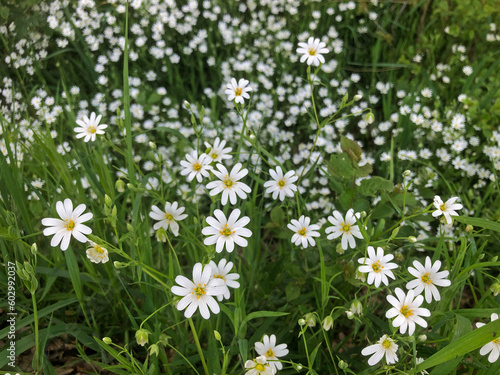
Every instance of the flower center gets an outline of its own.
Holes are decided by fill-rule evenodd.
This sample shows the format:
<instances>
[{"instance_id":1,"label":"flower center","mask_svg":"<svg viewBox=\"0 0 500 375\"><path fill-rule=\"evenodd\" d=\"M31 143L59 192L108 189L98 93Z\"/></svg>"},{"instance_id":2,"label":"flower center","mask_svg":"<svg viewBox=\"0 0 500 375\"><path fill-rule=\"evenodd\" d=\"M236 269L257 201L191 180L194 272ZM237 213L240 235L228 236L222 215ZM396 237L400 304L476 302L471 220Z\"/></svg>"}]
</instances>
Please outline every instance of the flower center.
<instances>
[{"instance_id":1,"label":"flower center","mask_svg":"<svg viewBox=\"0 0 500 375\"><path fill-rule=\"evenodd\" d=\"M89 126L88 128L88 132L92 134L96 133L96 128L93 126Z\"/></svg>"},{"instance_id":2,"label":"flower center","mask_svg":"<svg viewBox=\"0 0 500 375\"><path fill-rule=\"evenodd\" d=\"M400 311L402 315L406 318L413 315L413 313L411 309L406 305L404 305L401 309Z\"/></svg>"},{"instance_id":3,"label":"flower center","mask_svg":"<svg viewBox=\"0 0 500 375\"><path fill-rule=\"evenodd\" d=\"M257 364L255 367L256 370L260 372L264 371L265 370L265 366L261 364Z\"/></svg>"},{"instance_id":4,"label":"flower center","mask_svg":"<svg viewBox=\"0 0 500 375\"><path fill-rule=\"evenodd\" d=\"M346 223L347 224L341 223L342 228L341 230L346 233L348 233L351 229L351 225Z\"/></svg>"},{"instance_id":5,"label":"flower center","mask_svg":"<svg viewBox=\"0 0 500 375\"><path fill-rule=\"evenodd\" d=\"M235 96L241 96L242 92L242 88L238 88L240 87L237 88L234 90Z\"/></svg>"},{"instance_id":6,"label":"flower center","mask_svg":"<svg viewBox=\"0 0 500 375\"><path fill-rule=\"evenodd\" d=\"M215 159L219 156L218 155L216 152L212 152L211 155L212 158Z\"/></svg>"},{"instance_id":7,"label":"flower center","mask_svg":"<svg viewBox=\"0 0 500 375\"><path fill-rule=\"evenodd\" d=\"M500 337L498 338L493 340L493 342L500 345Z\"/></svg>"},{"instance_id":8,"label":"flower center","mask_svg":"<svg viewBox=\"0 0 500 375\"><path fill-rule=\"evenodd\" d=\"M165 214L165 218L167 221L171 221L173 220L173 216L171 214L167 213Z\"/></svg>"},{"instance_id":9,"label":"flower center","mask_svg":"<svg viewBox=\"0 0 500 375\"><path fill-rule=\"evenodd\" d=\"M94 251L100 254L103 254L104 252L104 250L99 245L95 245L94 247Z\"/></svg>"},{"instance_id":10,"label":"flower center","mask_svg":"<svg viewBox=\"0 0 500 375\"><path fill-rule=\"evenodd\" d=\"M75 225L74 221L72 220L66 220L66 224L64 226L67 230L72 231L74 229Z\"/></svg>"},{"instance_id":11,"label":"flower center","mask_svg":"<svg viewBox=\"0 0 500 375\"><path fill-rule=\"evenodd\" d=\"M225 224L220 232L223 236L229 236L233 233L230 228L229 228L227 224Z\"/></svg>"},{"instance_id":12,"label":"flower center","mask_svg":"<svg viewBox=\"0 0 500 375\"><path fill-rule=\"evenodd\" d=\"M234 185L234 181L226 176L224 180L224 186L228 188L233 186Z\"/></svg>"},{"instance_id":13,"label":"flower center","mask_svg":"<svg viewBox=\"0 0 500 375\"><path fill-rule=\"evenodd\" d=\"M441 211L446 211L446 208L444 202L440 207Z\"/></svg>"},{"instance_id":14,"label":"flower center","mask_svg":"<svg viewBox=\"0 0 500 375\"><path fill-rule=\"evenodd\" d=\"M314 56L315 56L317 51L315 51L317 50L313 48L309 48L309 55Z\"/></svg>"},{"instance_id":15,"label":"flower center","mask_svg":"<svg viewBox=\"0 0 500 375\"><path fill-rule=\"evenodd\" d=\"M305 226L304 228L303 228L297 231L299 232L296 232L300 235L305 236L307 231L306 230Z\"/></svg>"},{"instance_id":16,"label":"flower center","mask_svg":"<svg viewBox=\"0 0 500 375\"><path fill-rule=\"evenodd\" d=\"M372 264L373 271L376 273L378 273L382 271L383 266L381 264L380 260Z\"/></svg>"},{"instance_id":17,"label":"flower center","mask_svg":"<svg viewBox=\"0 0 500 375\"><path fill-rule=\"evenodd\" d=\"M193 290L194 290L193 294L196 294L197 298L198 299L205 294L206 294L205 288L200 285L202 284L198 284L198 287L194 288ZM206 284L203 285L206 286Z\"/></svg>"},{"instance_id":18,"label":"flower center","mask_svg":"<svg viewBox=\"0 0 500 375\"><path fill-rule=\"evenodd\" d=\"M221 275L214 275L213 277L218 279L222 279L222 280L226 281L225 276Z\"/></svg>"},{"instance_id":19,"label":"flower center","mask_svg":"<svg viewBox=\"0 0 500 375\"><path fill-rule=\"evenodd\" d=\"M274 351L273 353L272 349L268 349L268 350L265 354L266 357L274 357Z\"/></svg>"},{"instance_id":20,"label":"flower center","mask_svg":"<svg viewBox=\"0 0 500 375\"><path fill-rule=\"evenodd\" d=\"M387 337L382 343L382 345L386 350L390 348L392 343L391 342Z\"/></svg>"},{"instance_id":21,"label":"flower center","mask_svg":"<svg viewBox=\"0 0 500 375\"><path fill-rule=\"evenodd\" d=\"M285 185L285 181L284 179L280 179L278 182L278 186L280 187L281 190Z\"/></svg>"},{"instance_id":22,"label":"flower center","mask_svg":"<svg viewBox=\"0 0 500 375\"><path fill-rule=\"evenodd\" d=\"M421 276L422 283L423 282L427 284L432 284L432 281L429 275L429 273L425 273L425 274Z\"/></svg>"},{"instance_id":23,"label":"flower center","mask_svg":"<svg viewBox=\"0 0 500 375\"><path fill-rule=\"evenodd\" d=\"M200 171L202 167L201 166L198 162L193 165L193 169L196 171Z\"/></svg>"}]
</instances>

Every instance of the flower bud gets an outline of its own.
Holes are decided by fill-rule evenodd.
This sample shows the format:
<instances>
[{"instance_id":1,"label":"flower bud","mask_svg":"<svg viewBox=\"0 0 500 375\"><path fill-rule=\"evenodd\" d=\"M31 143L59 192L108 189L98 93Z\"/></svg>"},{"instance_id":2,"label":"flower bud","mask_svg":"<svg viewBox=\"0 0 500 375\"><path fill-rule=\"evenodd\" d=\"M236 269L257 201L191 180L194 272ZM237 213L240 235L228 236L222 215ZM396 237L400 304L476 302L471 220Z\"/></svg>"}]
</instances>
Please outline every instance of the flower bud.
<instances>
[{"instance_id":1,"label":"flower bud","mask_svg":"<svg viewBox=\"0 0 500 375\"><path fill-rule=\"evenodd\" d=\"M183 103L184 107L188 109L189 109L191 108L191 104L186 100L184 100Z\"/></svg>"},{"instance_id":2,"label":"flower bud","mask_svg":"<svg viewBox=\"0 0 500 375\"><path fill-rule=\"evenodd\" d=\"M422 334L418 336L418 341L421 342L425 342L427 340L427 336L424 334Z\"/></svg>"},{"instance_id":3,"label":"flower bud","mask_svg":"<svg viewBox=\"0 0 500 375\"><path fill-rule=\"evenodd\" d=\"M410 170L406 170L403 172L403 176L406 177L410 177L412 173Z\"/></svg>"},{"instance_id":4,"label":"flower bud","mask_svg":"<svg viewBox=\"0 0 500 375\"><path fill-rule=\"evenodd\" d=\"M500 294L500 285L499 283L495 283L491 285L490 289L495 297L496 296L499 294Z\"/></svg>"},{"instance_id":5,"label":"flower bud","mask_svg":"<svg viewBox=\"0 0 500 375\"><path fill-rule=\"evenodd\" d=\"M149 143L149 147L154 151L158 150L157 149L157 147L155 143L151 141Z\"/></svg>"},{"instance_id":6,"label":"flower bud","mask_svg":"<svg viewBox=\"0 0 500 375\"><path fill-rule=\"evenodd\" d=\"M324 330L327 331L331 329L333 325L333 318L331 316L327 316L323 321L322 325Z\"/></svg>"},{"instance_id":7,"label":"flower bud","mask_svg":"<svg viewBox=\"0 0 500 375\"><path fill-rule=\"evenodd\" d=\"M408 238L408 242L409 241L413 243L417 242L417 238L413 236L409 236Z\"/></svg>"},{"instance_id":8,"label":"flower bud","mask_svg":"<svg viewBox=\"0 0 500 375\"><path fill-rule=\"evenodd\" d=\"M214 335L216 339L216 340L220 341L221 340L221 336L219 332L216 330L214 330Z\"/></svg>"},{"instance_id":9,"label":"flower bud","mask_svg":"<svg viewBox=\"0 0 500 375\"><path fill-rule=\"evenodd\" d=\"M160 334L159 339L159 343L163 345L167 345L168 343L168 341L171 337L165 334Z\"/></svg>"},{"instance_id":10,"label":"flower bud","mask_svg":"<svg viewBox=\"0 0 500 375\"><path fill-rule=\"evenodd\" d=\"M135 335L137 343L142 346L143 346L148 343L148 331L144 329L139 329L136 333Z\"/></svg>"},{"instance_id":11,"label":"flower bud","mask_svg":"<svg viewBox=\"0 0 500 375\"><path fill-rule=\"evenodd\" d=\"M346 314L348 319L351 320L356 316L350 311L348 310L347 309Z\"/></svg>"},{"instance_id":12,"label":"flower bud","mask_svg":"<svg viewBox=\"0 0 500 375\"><path fill-rule=\"evenodd\" d=\"M358 101L361 100L363 96L361 94L357 94L353 97L354 101Z\"/></svg>"},{"instance_id":13,"label":"flower bud","mask_svg":"<svg viewBox=\"0 0 500 375\"><path fill-rule=\"evenodd\" d=\"M154 353L157 357L159 354L159 348L157 344L152 344L149 348L149 354L151 357Z\"/></svg>"},{"instance_id":14,"label":"flower bud","mask_svg":"<svg viewBox=\"0 0 500 375\"><path fill-rule=\"evenodd\" d=\"M498 258L498 256L494 256L491 260L491 262L497 262Z\"/></svg>"},{"instance_id":15,"label":"flower bud","mask_svg":"<svg viewBox=\"0 0 500 375\"><path fill-rule=\"evenodd\" d=\"M32 255L36 255L37 251L38 251L37 248L37 244L35 243L33 243L31 247L31 251Z\"/></svg>"},{"instance_id":16,"label":"flower bud","mask_svg":"<svg viewBox=\"0 0 500 375\"><path fill-rule=\"evenodd\" d=\"M363 311L363 307L360 301L356 299L353 302L351 305L350 311L354 314L360 316L361 316Z\"/></svg>"},{"instance_id":17,"label":"flower bud","mask_svg":"<svg viewBox=\"0 0 500 375\"><path fill-rule=\"evenodd\" d=\"M475 228L471 225L467 225L465 229L466 232L470 232Z\"/></svg>"},{"instance_id":18,"label":"flower bud","mask_svg":"<svg viewBox=\"0 0 500 375\"><path fill-rule=\"evenodd\" d=\"M125 191L125 182L123 180L119 179L118 179L115 184L115 187L118 192L120 192L120 193Z\"/></svg>"},{"instance_id":19,"label":"flower bud","mask_svg":"<svg viewBox=\"0 0 500 375\"><path fill-rule=\"evenodd\" d=\"M364 119L367 124L372 124L374 122L375 118L372 112L370 112L366 114Z\"/></svg>"},{"instance_id":20,"label":"flower bud","mask_svg":"<svg viewBox=\"0 0 500 375\"><path fill-rule=\"evenodd\" d=\"M301 364L297 364L296 366L296 370L299 371L300 371L304 368L303 367Z\"/></svg>"},{"instance_id":21,"label":"flower bud","mask_svg":"<svg viewBox=\"0 0 500 375\"><path fill-rule=\"evenodd\" d=\"M102 340L105 344L110 345L112 343L112 339L109 337L104 337Z\"/></svg>"},{"instance_id":22,"label":"flower bud","mask_svg":"<svg viewBox=\"0 0 500 375\"><path fill-rule=\"evenodd\" d=\"M302 318L298 320L299 327L300 326L304 326L306 323L305 319Z\"/></svg>"},{"instance_id":23,"label":"flower bud","mask_svg":"<svg viewBox=\"0 0 500 375\"><path fill-rule=\"evenodd\" d=\"M167 234L164 228L160 227L156 232L156 237L158 242L163 242L163 243L167 241Z\"/></svg>"},{"instance_id":24,"label":"flower bud","mask_svg":"<svg viewBox=\"0 0 500 375\"><path fill-rule=\"evenodd\" d=\"M345 361L341 360L340 360L338 364L339 364L340 369L345 370L347 369L349 365Z\"/></svg>"},{"instance_id":25,"label":"flower bud","mask_svg":"<svg viewBox=\"0 0 500 375\"><path fill-rule=\"evenodd\" d=\"M128 264L126 263L121 262L117 261L114 261L113 264L116 269L121 269L127 267Z\"/></svg>"},{"instance_id":26,"label":"flower bud","mask_svg":"<svg viewBox=\"0 0 500 375\"><path fill-rule=\"evenodd\" d=\"M313 313L309 313L305 315L304 318L308 327L315 327L316 323L316 317Z\"/></svg>"}]
</instances>

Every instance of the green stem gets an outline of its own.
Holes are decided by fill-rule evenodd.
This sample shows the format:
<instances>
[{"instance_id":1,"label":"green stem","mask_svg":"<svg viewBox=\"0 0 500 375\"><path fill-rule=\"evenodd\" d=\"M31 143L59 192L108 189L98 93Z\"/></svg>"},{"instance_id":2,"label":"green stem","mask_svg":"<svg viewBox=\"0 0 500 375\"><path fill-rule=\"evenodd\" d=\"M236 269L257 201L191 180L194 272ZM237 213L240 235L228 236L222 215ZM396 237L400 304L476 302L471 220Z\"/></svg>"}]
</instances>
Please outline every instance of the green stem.
<instances>
[{"instance_id":1,"label":"green stem","mask_svg":"<svg viewBox=\"0 0 500 375\"><path fill-rule=\"evenodd\" d=\"M195 327L191 318L189 318L188 321L191 328L196 345L199 353L203 368L206 375L210 375L205 361L198 337Z\"/></svg>"},{"instance_id":2,"label":"green stem","mask_svg":"<svg viewBox=\"0 0 500 375\"><path fill-rule=\"evenodd\" d=\"M164 308L170 305L170 303L169 303L167 304L166 304L162 306L156 310L151 314L144 320L142 322L140 325L139 329L142 329L143 324L154 315L158 312L162 310Z\"/></svg>"},{"instance_id":3,"label":"green stem","mask_svg":"<svg viewBox=\"0 0 500 375\"><path fill-rule=\"evenodd\" d=\"M128 1L127 4L125 22L125 37L124 56L123 79L123 102L124 108L126 136L127 154L127 166L129 178L130 183L134 185L136 181L135 176L135 171L133 159L132 143L131 132L131 123L130 104L128 70Z\"/></svg>"},{"instance_id":4,"label":"green stem","mask_svg":"<svg viewBox=\"0 0 500 375\"><path fill-rule=\"evenodd\" d=\"M35 366L36 366L35 370L38 371L40 367L40 362L39 364L40 356L40 345L39 336L38 315L35 291L33 291L32 295L33 311L34 319L35 347Z\"/></svg>"}]
</instances>

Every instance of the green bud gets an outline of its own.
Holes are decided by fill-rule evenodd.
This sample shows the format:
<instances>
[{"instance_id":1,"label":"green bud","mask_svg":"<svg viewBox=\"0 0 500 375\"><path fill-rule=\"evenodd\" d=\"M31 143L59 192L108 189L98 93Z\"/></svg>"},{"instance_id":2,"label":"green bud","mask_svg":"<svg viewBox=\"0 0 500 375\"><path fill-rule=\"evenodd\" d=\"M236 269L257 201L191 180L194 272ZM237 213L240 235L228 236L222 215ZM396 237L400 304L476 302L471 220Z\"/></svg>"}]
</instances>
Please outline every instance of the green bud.
<instances>
[{"instance_id":1,"label":"green bud","mask_svg":"<svg viewBox=\"0 0 500 375\"><path fill-rule=\"evenodd\" d=\"M148 343L148 331L144 329L138 329L140 330L136 331L135 337L138 344L142 346L143 346Z\"/></svg>"},{"instance_id":2,"label":"green bud","mask_svg":"<svg viewBox=\"0 0 500 375\"><path fill-rule=\"evenodd\" d=\"M216 330L214 330L214 335L216 339L216 340L220 341L221 340L221 336L219 332Z\"/></svg>"},{"instance_id":3,"label":"green bud","mask_svg":"<svg viewBox=\"0 0 500 375\"><path fill-rule=\"evenodd\" d=\"M418 341L421 342L425 342L427 340L427 336L424 334L422 334L418 336Z\"/></svg>"},{"instance_id":4,"label":"green bud","mask_svg":"<svg viewBox=\"0 0 500 375\"><path fill-rule=\"evenodd\" d=\"M353 99L355 100L353 101L358 101L362 99L362 95L360 94L356 94Z\"/></svg>"},{"instance_id":5,"label":"green bud","mask_svg":"<svg viewBox=\"0 0 500 375\"><path fill-rule=\"evenodd\" d=\"M157 149L157 147L155 143L150 141L149 143L149 147L154 151L158 150Z\"/></svg>"},{"instance_id":6,"label":"green bud","mask_svg":"<svg viewBox=\"0 0 500 375\"><path fill-rule=\"evenodd\" d=\"M346 313L348 319L350 320L354 319L355 315L349 310L347 310Z\"/></svg>"},{"instance_id":7,"label":"green bud","mask_svg":"<svg viewBox=\"0 0 500 375\"><path fill-rule=\"evenodd\" d=\"M30 275L34 275L35 273L35 272L32 265L29 262L25 261L24 264L25 271Z\"/></svg>"},{"instance_id":8,"label":"green bud","mask_svg":"<svg viewBox=\"0 0 500 375\"><path fill-rule=\"evenodd\" d=\"M495 283L491 285L490 289L495 297L496 296L499 294L500 294L500 285L499 283Z\"/></svg>"},{"instance_id":9,"label":"green bud","mask_svg":"<svg viewBox=\"0 0 500 375\"><path fill-rule=\"evenodd\" d=\"M362 303L358 300L356 298L351 305L350 310L353 314L360 316L361 316L363 311L363 307Z\"/></svg>"},{"instance_id":10,"label":"green bud","mask_svg":"<svg viewBox=\"0 0 500 375\"><path fill-rule=\"evenodd\" d=\"M118 262L120 261L114 261L113 264L116 269L120 269L124 268L128 266L128 263Z\"/></svg>"},{"instance_id":11,"label":"green bud","mask_svg":"<svg viewBox=\"0 0 500 375\"><path fill-rule=\"evenodd\" d=\"M104 337L102 340L105 344L110 345L112 343L112 339L109 337Z\"/></svg>"},{"instance_id":12,"label":"green bud","mask_svg":"<svg viewBox=\"0 0 500 375\"><path fill-rule=\"evenodd\" d=\"M301 364L297 364L296 366L296 370L299 371L300 371L304 368L303 367Z\"/></svg>"},{"instance_id":13,"label":"green bud","mask_svg":"<svg viewBox=\"0 0 500 375\"><path fill-rule=\"evenodd\" d=\"M316 316L312 313L307 313L304 317L306 323L308 327L315 327L316 323Z\"/></svg>"},{"instance_id":14,"label":"green bud","mask_svg":"<svg viewBox=\"0 0 500 375\"><path fill-rule=\"evenodd\" d=\"M129 223L126 224L127 230L128 232L133 233L135 230L133 226Z\"/></svg>"},{"instance_id":15,"label":"green bud","mask_svg":"<svg viewBox=\"0 0 500 375\"><path fill-rule=\"evenodd\" d=\"M171 337L165 334L160 334L159 339L159 343L165 346L166 345L168 344L168 341Z\"/></svg>"},{"instance_id":16,"label":"green bud","mask_svg":"<svg viewBox=\"0 0 500 375\"><path fill-rule=\"evenodd\" d=\"M372 112L370 112L365 115L365 122L368 124L372 124L374 122L375 118Z\"/></svg>"},{"instance_id":17,"label":"green bud","mask_svg":"<svg viewBox=\"0 0 500 375\"><path fill-rule=\"evenodd\" d=\"M31 247L31 251L32 255L36 255L37 251L38 251L37 248L37 244L35 243L33 243Z\"/></svg>"},{"instance_id":18,"label":"green bud","mask_svg":"<svg viewBox=\"0 0 500 375\"><path fill-rule=\"evenodd\" d=\"M186 100L185 101L184 99L183 104L187 109L190 109L191 108L191 104Z\"/></svg>"},{"instance_id":19,"label":"green bud","mask_svg":"<svg viewBox=\"0 0 500 375\"><path fill-rule=\"evenodd\" d=\"M105 203L107 207L111 207L113 203L111 197L109 197L106 193L105 195Z\"/></svg>"},{"instance_id":20,"label":"green bud","mask_svg":"<svg viewBox=\"0 0 500 375\"><path fill-rule=\"evenodd\" d=\"M125 191L125 182L123 180L119 179L118 179L115 184L115 187L118 192L120 192L120 193Z\"/></svg>"},{"instance_id":21,"label":"green bud","mask_svg":"<svg viewBox=\"0 0 500 375\"><path fill-rule=\"evenodd\" d=\"M497 262L498 258L498 256L494 256L491 260L493 262Z\"/></svg>"},{"instance_id":22,"label":"green bud","mask_svg":"<svg viewBox=\"0 0 500 375\"><path fill-rule=\"evenodd\" d=\"M159 348L157 344L152 344L149 348L149 355L152 356L153 354L157 356L159 355Z\"/></svg>"},{"instance_id":23,"label":"green bud","mask_svg":"<svg viewBox=\"0 0 500 375\"><path fill-rule=\"evenodd\" d=\"M160 227L156 232L156 237L159 243L160 242L166 242L167 240L167 234L164 228Z\"/></svg>"},{"instance_id":24,"label":"green bud","mask_svg":"<svg viewBox=\"0 0 500 375\"><path fill-rule=\"evenodd\" d=\"M339 364L339 367L343 370L344 370L348 369L349 365L345 361L341 360L340 360L338 364Z\"/></svg>"},{"instance_id":25,"label":"green bud","mask_svg":"<svg viewBox=\"0 0 500 375\"><path fill-rule=\"evenodd\" d=\"M467 225L465 229L466 232L470 232L475 228L471 225Z\"/></svg>"},{"instance_id":26,"label":"green bud","mask_svg":"<svg viewBox=\"0 0 500 375\"><path fill-rule=\"evenodd\" d=\"M408 240L413 243L417 242L417 238L413 236L410 236L409 235Z\"/></svg>"},{"instance_id":27,"label":"green bud","mask_svg":"<svg viewBox=\"0 0 500 375\"><path fill-rule=\"evenodd\" d=\"M300 326L304 326L306 323L305 319L302 318L298 320L299 327Z\"/></svg>"},{"instance_id":28,"label":"green bud","mask_svg":"<svg viewBox=\"0 0 500 375\"><path fill-rule=\"evenodd\" d=\"M322 325L324 330L327 331L328 331L332 328L333 324L333 318L331 316L327 316L323 321Z\"/></svg>"}]
</instances>

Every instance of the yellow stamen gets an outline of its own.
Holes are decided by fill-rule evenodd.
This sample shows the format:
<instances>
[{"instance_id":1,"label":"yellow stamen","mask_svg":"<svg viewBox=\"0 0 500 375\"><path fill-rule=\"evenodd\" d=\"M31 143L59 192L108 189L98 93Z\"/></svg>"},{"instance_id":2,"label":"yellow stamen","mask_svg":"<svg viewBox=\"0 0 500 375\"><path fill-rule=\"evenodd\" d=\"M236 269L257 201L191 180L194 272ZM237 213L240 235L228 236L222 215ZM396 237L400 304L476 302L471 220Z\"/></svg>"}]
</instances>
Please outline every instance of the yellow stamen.
<instances>
[{"instance_id":1,"label":"yellow stamen","mask_svg":"<svg viewBox=\"0 0 500 375\"><path fill-rule=\"evenodd\" d=\"M218 157L218 154L214 152L212 154L211 152L211 156L214 160L215 159Z\"/></svg>"},{"instance_id":2,"label":"yellow stamen","mask_svg":"<svg viewBox=\"0 0 500 375\"><path fill-rule=\"evenodd\" d=\"M195 163L193 166L193 169L196 171L200 171L202 167L201 166L199 163Z\"/></svg>"},{"instance_id":3,"label":"yellow stamen","mask_svg":"<svg viewBox=\"0 0 500 375\"><path fill-rule=\"evenodd\" d=\"M315 50L317 49L311 48L309 50L309 55L314 56L315 56L317 51Z\"/></svg>"},{"instance_id":4,"label":"yellow stamen","mask_svg":"<svg viewBox=\"0 0 500 375\"><path fill-rule=\"evenodd\" d=\"M446 211L446 207L444 203L440 206L440 208L442 211Z\"/></svg>"},{"instance_id":5,"label":"yellow stamen","mask_svg":"<svg viewBox=\"0 0 500 375\"><path fill-rule=\"evenodd\" d=\"M351 229L351 225L346 223L347 224L341 223L342 228L341 230L346 233L348 233Z\"/></svg>"},{"instance_id":6,"label":"yellow stamen","mask_svg":"<svg viewBox=\"0 0 500 375\"><path fill-rule=\"evenodd\" d=\"M221 279L225 281L226 281L225 276L221 275L215 275L212 277L216 278Z\"/></svg>"},{"instance_id":7,"label":"yellow stamen","mask_svg":"<svg viewBox=\"0 0 500 375\"><path fill-rule=\"evenodd\" d=\"M281 190L285 185L285 181L286 180L282 179L278 181L278 185L280 188Z\"/></svg>"},{"instance_id":8,"label":"yellow stamen","mask_svg":"<svg viewBox=\"0 0 500 375\"><path fill-rule=\"evenodd\" d=\"M427 284L432 284L432 280L430 278L429 273L425 273L425 274L421 276L422 283L423 282Z\"/></svg>"},{"instance_id":9,"label":"yellow stamen","mask_svg":"<svg viewBox=\"0 0 500 375\"><path fill-rule=\"evenodd\" d=\"M173 216L171 214L167 213L165 214L165 218L167 221L171 221L173 220Z\"/></svg>"},{"instance_id":10,"label":"yellow stamen","mask_svg":"<svg viewBox=\"0 0 500 375\"><path fill-rule=\"evenodd\" d=\"M72 220L66 220L66 224L63 226L70 231L72 231L74 229L75 225L74 221Z\"/></svg>"},{"instance_id":11,"label":"yellow stamen","mask_svg":"<svg viewBox=\"0 0 500 375\"><path fill-rule=\"evenodd\" d=\"M305 227L299 230L298 231L297 233L300 235L305 236L307 232Z\"/></svg>"},{"instance_id":12,"label":"yellow stamen","mask_svg":"<svg viewBox=\"0 0 500 375\"><path fill-rule=\"evenodd\" d=\"M89 132L92 134L96 133L97 129L93 126L89 126L88 131Z\"/></svg>"},{"instance_id":13,"label":"yellow stamen","mask_svg":"<svg viewBox=\"0 0 500 375\"><path fill-rule=\"evenodd\" d=\"M271 358L269 357L274 357L274 351L273 353L272 349L269 349L265 354L265 356Z\"/></svg>"},{"instance_id":14,"label":"yellow stamen","mask_svg":"<svg viewBox=\"0 0 500 375\"><path fill-rule=\"evenodd\" d=\"M234 181L226 176L223 182L224 182L225 187L232 187L234 185Z\"/></svg>"},{"instance_id":15,"label":"yellow stamen","mask_svg":"<svg viewBox=\"0 0 500 375\"><path fill-rule=\"evenodd\" d=\"M382 344L382 347L383 345L384 349L388 349L390 348L392 343L391 342L389 339L385 339Z\"/></svg>"},{"instance_id":16,"label":"yellow stamen","mask_svg":"<svg viewBox=\"0 0 500 375\"><path fill-rule=\"evenodd\" d=\"M223 236L229 236L232 234L230 233L234 233L234 231L232 232L231 230L228 226L226 223L220 232Z\"/></svg>"},{"instance_id":17,"label":"yellow stamen","mask_svg":"<svg viewBox=\"0 0 500 375\"><path fill-rule=\"evenodd\" d=\"M406 319L407 317L408 319L408 317L413 315L413 313L411 309L409 309L407 305L406 305L402 307L400 311Z\"/></svg>"},{"instance_id":18,"label":"yellow stamen","mask_svg":"<svg viewBox=\"0 0 500 375\"><path fill-rule=\"evenodd\" d=\"M99 245L95 245L93 249L94 249L94 251L100 254L104 254L104 250Z\"/></svg>"},{"instance_id":19,"label":"yellow stamen","mask_svg":"<svg viewBox=\"0 0 500 375\"><path fill-rule=\"evenodd\" d=\"M242 88L238 88L240 87L237 88L234 90L235 96L240 96L242 93Z\"/></svg>"},{"instance_id":20,"label":"yellow stamen","mask_svg":"<svg viewBox=\"0 0 500 375\"><path fill-rule=\"evenodd\" d=\"M382 267L380 260L372 264L373 271L376 273L377 273L381 272L384 267L383 265Z\"/></svg>"},{"instance_id":21,"label":"yellow stamen","mask_svg":"<svg viewBox=\"0 0 500 375\"><path fill-rule=\"evenodd\" d=\"M261 372L265 370L265 366L261 364L257 364L255 368L257 371Z\"/></svg>"}]
</instances>

